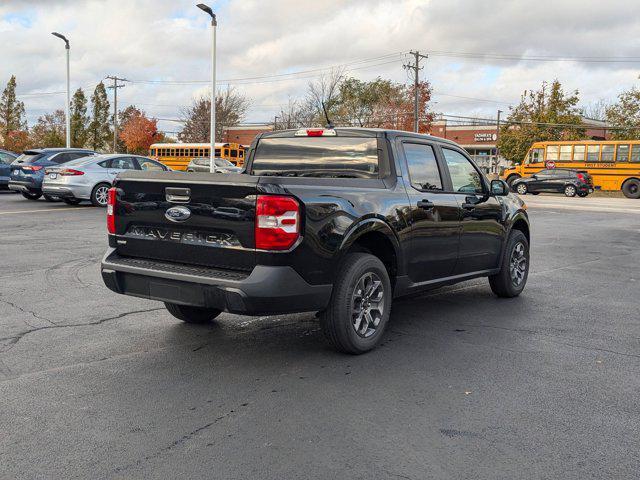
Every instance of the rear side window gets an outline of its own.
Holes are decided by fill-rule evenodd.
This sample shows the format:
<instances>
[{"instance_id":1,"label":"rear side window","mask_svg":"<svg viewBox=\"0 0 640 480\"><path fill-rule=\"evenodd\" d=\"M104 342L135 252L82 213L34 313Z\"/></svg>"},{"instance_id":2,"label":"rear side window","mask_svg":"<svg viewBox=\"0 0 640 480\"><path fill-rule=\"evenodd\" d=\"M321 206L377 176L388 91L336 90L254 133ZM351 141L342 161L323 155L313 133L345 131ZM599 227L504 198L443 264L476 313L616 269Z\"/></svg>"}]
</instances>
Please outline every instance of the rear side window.
<instances>
[{"instance_id":1,"label":"rear side window","mask_svg":"<svg viewBox=\"0 0 640 480\"><path fill-rule=\"evenodd\" d=\"M361 178L374 179L379 177L379 164L377 142L377 138L349 137L292 137L288 138L265 138L260 140L257 145L254 156L251 174L256 175L319 177L332 178Z\"/></svg>"},{"instance_id":2,"label":"rear side window","mask_svg":"<svg viewBox=\"0 0 640 480\"><path fill-rule=\"evenodd\" d=\"M403 147L408 167L410 180L413 187L419 190L442 190L442 182L433 147L423 144L403 143Z\"/></svg>"},{"instance_id":3,"label":"rear side window","mask_svg":"<svg viewBox=\"0 0 640 480\"><path fill-rule=\"evenodd\" d=\"M162 165L156 162L143 158L137 158L141 170L152 171L164 171L165 169Z\"/></svg>"}]
</instances>

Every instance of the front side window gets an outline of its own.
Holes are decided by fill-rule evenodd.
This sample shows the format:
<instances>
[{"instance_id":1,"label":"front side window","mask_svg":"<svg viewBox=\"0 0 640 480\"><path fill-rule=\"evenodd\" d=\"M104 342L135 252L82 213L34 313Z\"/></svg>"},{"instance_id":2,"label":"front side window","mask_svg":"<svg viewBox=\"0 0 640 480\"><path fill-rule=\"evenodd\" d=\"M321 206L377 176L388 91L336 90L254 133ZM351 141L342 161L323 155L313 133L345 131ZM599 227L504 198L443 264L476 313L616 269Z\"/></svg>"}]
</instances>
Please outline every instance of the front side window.
<instances>
[{"instance_id":1,"label":"front side window","mask_svg":"<svg viewBox=\"0 0 640 480\"><path fill-rule=\"evenodd\" d=\"M614 145L604 145L602 146L602 150L601 161L604 162L613 162L614 160Z\"/></svg>"},{"instance_id":2,"label":"front side window","mask_svg":"<svg viewBox=\"0 0 640 480\"><path fill-rule=\"evenodd\" d=\"M549 160L559 160L559 146L555 145L553 146L547 146L547 152L546 159Z\"/></svg>"},{"instance_id":3,"label":"front side window","mask_svg":"<svg viewBox=\"0 0 640 480\"><path fill-rule=\"evenodd\" d=\"M575 145L573 151L573 160L576 161L584 161L585 159L586 146L584 145Z\"/></svg>"},{"instance_id":4,"label":"front side window","mask_svg":"<svg viewBox=\"0 0 640 480\"><path fill-rule=\"evenodd\" d=\"M473 193L483 193L483 182L480 174L466 157L456 151L444 148L442 150L449 170L453 186L454 192Z\"/></svg>"},{"instance_id":5,"label":"front side window","mask_svg":"<svg viewBox=\"0 0 640 480\"><path fill-rule=\"evenodd\" d=\"M629 158L629 151L630 149L628 144L621 144L617 146L616 157L616 161L619 162L627 162Z\"/></svg>"},{"instance_id":6,"label":"front side window","mask_svg":"<svg viewBox=\"0 0 640 480\"><path fill-rule=\"evenodd\" d=\"M322 136L320 137L269 137L261 139L257 144L252 165L252 175L259 175L340 178L379 178L379 168L377 142L377 138L365 137Z\"/></svg>"},{"instance_id":7,"label":"front side window","mask_svg":"<svg viewBox=\"0 0 640 480\"><path fill-rule=\"evenodd\" d=\"M406 157L411 185L418 190L442 190L442 182L433 147L428 145L409 143L404 143L403 147Z\"/></svg>"},{"instance_id":8,"label":"front side window","mask_svg":"<svg viewBox=\"0 0 640 480\"><path fill-rule=\"evenodd\" d=\"M590 162L595 162L599 161L599 159L600 145L588 145L587 148L587 161Z\"/></svg>"}]
</instances>

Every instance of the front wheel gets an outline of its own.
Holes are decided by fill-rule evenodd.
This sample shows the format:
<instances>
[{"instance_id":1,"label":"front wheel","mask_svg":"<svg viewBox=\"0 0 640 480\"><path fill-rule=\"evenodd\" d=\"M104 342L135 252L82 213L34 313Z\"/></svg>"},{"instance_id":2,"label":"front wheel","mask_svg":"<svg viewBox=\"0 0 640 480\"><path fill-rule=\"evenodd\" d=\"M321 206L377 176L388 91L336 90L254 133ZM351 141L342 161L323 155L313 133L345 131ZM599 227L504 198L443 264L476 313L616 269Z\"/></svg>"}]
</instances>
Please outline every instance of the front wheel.
<instances>
[{"instance_id":1,"label":"front wheel","mask_svg":"<svg viewBox=\"0 0 640 480\"><path fill-rule=\"evenodd\" d=\"M321 327L329 343L338 351L353 354L359 354L369 351L377 345L383 334L389 319L392 300L392 291L388 273L383 263L376 257L367 253L351 253L345 258L334 286L330 304L320 317Z\"/></svg>"},{"instance_id":2,"label":"front wheel","mask_svg":"<svg viewBox=\"0 0 640 480\"><path fill-rule=\"evenodd\" d=\"M220 310L208 308L196 307L174 304L165 302L165 307L174 317L187 323L199 324L208 323L217 317L221 312Z\"/></svg>"},{"instance_id":3,"label":"front wheel","mask_svg":"<svg viewBox=\"0 0 640 480\"><path fill-rule=\"evenodd\" d=\"M93 190L91 194L91 201L94 206L99 207L106 207L108 199L108 192L110 185L106 183L101 183L96 185Z\"/></svg>"},{"instance_id":4,"label":"front wheel","mask_svg":"<svg viewBox=\"0 0 640 480\"><path fill-rule=\"evenodd\" d=\"M520 195L526 195L528 191L527 185L523 183L521 183L516 186L516 192Z\"/></svg>"},{"instance_id":5,"label":"front wheel","mask_svg":"<svg viewBox=\"0 0 640 480\"><path fill-rule=\"evenodd\" d=\"M499 297L510 298L518 296L524 288L528 278L529 264L529 243L525 235L520 230L512 230L509 236L502 260L501 269L497 274L489 277L490 286L493 292Z\"/></svg>"},{"instance_id":6,"label":"front wheel","mask_svg":"<svg viewBox=\"0 0 640 480\"><path fill-rule=\"evenodd\" d=\"M564 189L564 192L565 196L569 197L573 197L576 196L576 187L572 185L566 185Z\"/></svg>"},{"instance_id":7,"label":"front wheel","mask_svg":"<svg viewBox=\"0 0 640 480\"><path fill-rule=\"evenodd\" d=\"M35 200L39 199L42 195L41 193L21 192L23 197L30 200Z\"/></svg>"}]
</instances>

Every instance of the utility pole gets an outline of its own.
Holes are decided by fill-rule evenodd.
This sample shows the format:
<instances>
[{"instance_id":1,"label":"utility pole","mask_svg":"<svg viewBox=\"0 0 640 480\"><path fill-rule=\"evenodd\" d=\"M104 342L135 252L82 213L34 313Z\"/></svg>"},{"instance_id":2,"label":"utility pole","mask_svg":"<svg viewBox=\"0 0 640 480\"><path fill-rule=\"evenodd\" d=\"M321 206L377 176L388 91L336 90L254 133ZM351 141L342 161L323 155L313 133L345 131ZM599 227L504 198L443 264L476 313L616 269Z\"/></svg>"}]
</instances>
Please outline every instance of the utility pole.
<instances>
[{"instance_id":1,"label":"utility pole","mask_svg":"<svg viewBox=\"0 0 640 480\"><path fill-rule=\"evenodd\" d=\"M420 59L427 59L429 55L424 55L417 51L409 51L414 57L414 62L416 63L403 65L404 68L408 70L410 69L414 71L414 131L418 132L419 130L419 71L425 67L420 67Z\"/></svg>"},{"instance_id":2,"label":"utility pole","mask_svg":"<svg viewBox=\"0 0 640 480\"><path fill-rule=\"evenodd\" d=\"M502 111L498 109L497 114L496 136L496 154L494 162L494 173L497 173L498 169L499 157L499 148L498 143L500 132L500 120Z\"/></svg>"},{"instance_id":3,"label":"utility pole","mask_svg":"<svg viewBox=\"0 0 640 480\"><path fill-rule=\"evenodd\" d=\"M116 76L106 76L107 79L113 80L113 85L107 88L114 90L114 102L113 125L113 153L116 153L117 141L117 131L118 127L117 112L117 94L118 88L122 88L126 85L122 84L118 84L119 80L121 82L129 81L124 78L120 78Z\"/></svg>"}]
</instances>

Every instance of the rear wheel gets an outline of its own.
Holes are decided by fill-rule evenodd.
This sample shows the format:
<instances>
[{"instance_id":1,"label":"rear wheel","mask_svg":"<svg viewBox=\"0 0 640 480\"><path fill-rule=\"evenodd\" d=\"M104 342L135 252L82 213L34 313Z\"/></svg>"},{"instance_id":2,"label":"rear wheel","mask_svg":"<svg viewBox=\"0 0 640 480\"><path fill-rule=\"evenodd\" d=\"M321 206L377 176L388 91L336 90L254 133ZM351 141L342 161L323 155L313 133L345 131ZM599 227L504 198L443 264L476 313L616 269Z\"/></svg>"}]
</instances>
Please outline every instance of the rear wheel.
<instances>
[{"instance_id":1,"label":"rear wheel","mask_svg":"<svg viewBox=\"0 0 640 480\"><path fill-rule=\"evenodd\" d=\"M529 266L529 244L524 234L518 230L512 230L509 236L502 260L501 269L497 274L489 277L490 287L495 294L500 297L511 298L519 295L525 287L528 276Z\"/></svg>"},{"instance_id":2,"label":"rear wheel","mask_svg":"<svg viewBox=\"0 0 640 480\"><path fill-rule=\"evenodd\" d=\"M582 192L578 192L578 196L583 198L588 196L588 191L580 191Z\"/></svg>"},{"instance_id":3,"label":"rear wheel","mask_svg":"<svg viewBox=\"0 0 640 480\"><path fill-rule=\"evenodd\" d=\"M566 185L564 189L564 192L565 196L569 197L573 197L576 196L577 191L575 186L573 185Z\"/></svg>"},{"instance_id":4,"label":"rear wheel","mask_svg":"<svg viewBox=\"0 0 640 480\"><path fill-rule=\"evenodd\" d=\"M628 198L633 199L640 199L640 180L636 179L629 179L623 184L622 189L623 194Z\"/></svg>"},{"instance_id":5,"label":"rear wheel","mask_svg":"<svg viewBox=\"0 0 640 480\"><path fill-rule=\"evenodd\" d=\"M96 185L93 190L91 196L91 201L94 206L99 207L107 207L108 192L110 185L106 183L101 183Z\"/></svg>"},{"instance_id":6,"label":"rear wheel","mask_svg":"<svg viewBox=\"0 0 640 480\"><path fill-rule=\"evenodd\" d=\"M345 259L334 286L330 303L327 309L321 313L320 320L323 331L330 344L337 350L345 353L359 354L369 351L377 345L383 334L389 319L392 299L392 289L387 271L383 263L376 257L367 253L351 253Z\"/></svg>"},{"instance_id":7,"label":"rear wheel","mask_svg":"<svg viewBox=\"0 0 640 480\"><path fill-rule=\"evenodd\" d=\"M39 199L42 195L41 193L21 192L23 197L30 200L35 200Z\"/></svg>"},{"instance_id":8,"label":"rear wheel","mask_svg":"<svg viewBox=\"0 0 640 480\"><path fill-rule=\"evenodd\" d=\"M216 318L221 312L220 310L208 308L197 307L174 304L165 302L165 307L174 317L187 323L200 324L209 322Z\"/></svg>"},{"instance_id":9,"label":"rear wheel","mask_svg":"<svg viewBox=\"0 0 640 480\"><path fill-rule=\"evenodd\" d=\"M81 200L76 198L64 198L63 200L66 204L71 205L77 205L81 203Z\"/></svg>"},{"instance_id":10,"label":"rear wheel","mask_svg":"<svg viewBox=\"0 0 640 480\"><path fill-rule=\"evenodd\" d=\"M526 195L528 191L527 185L523 183L519 183L516 187L516 192L520 195Z\"/></svg>"},{"instance_id":11,"label":"rear wheel","mask_svg":"<svg viewBox=\"0 0 640 480\"><path fill-rule=\"evenodd\" d=\"M43 195L43 196L46 201L49 202L57 202L61 200L57 197L46 194Z\"/></svg>"}]
</instances>

